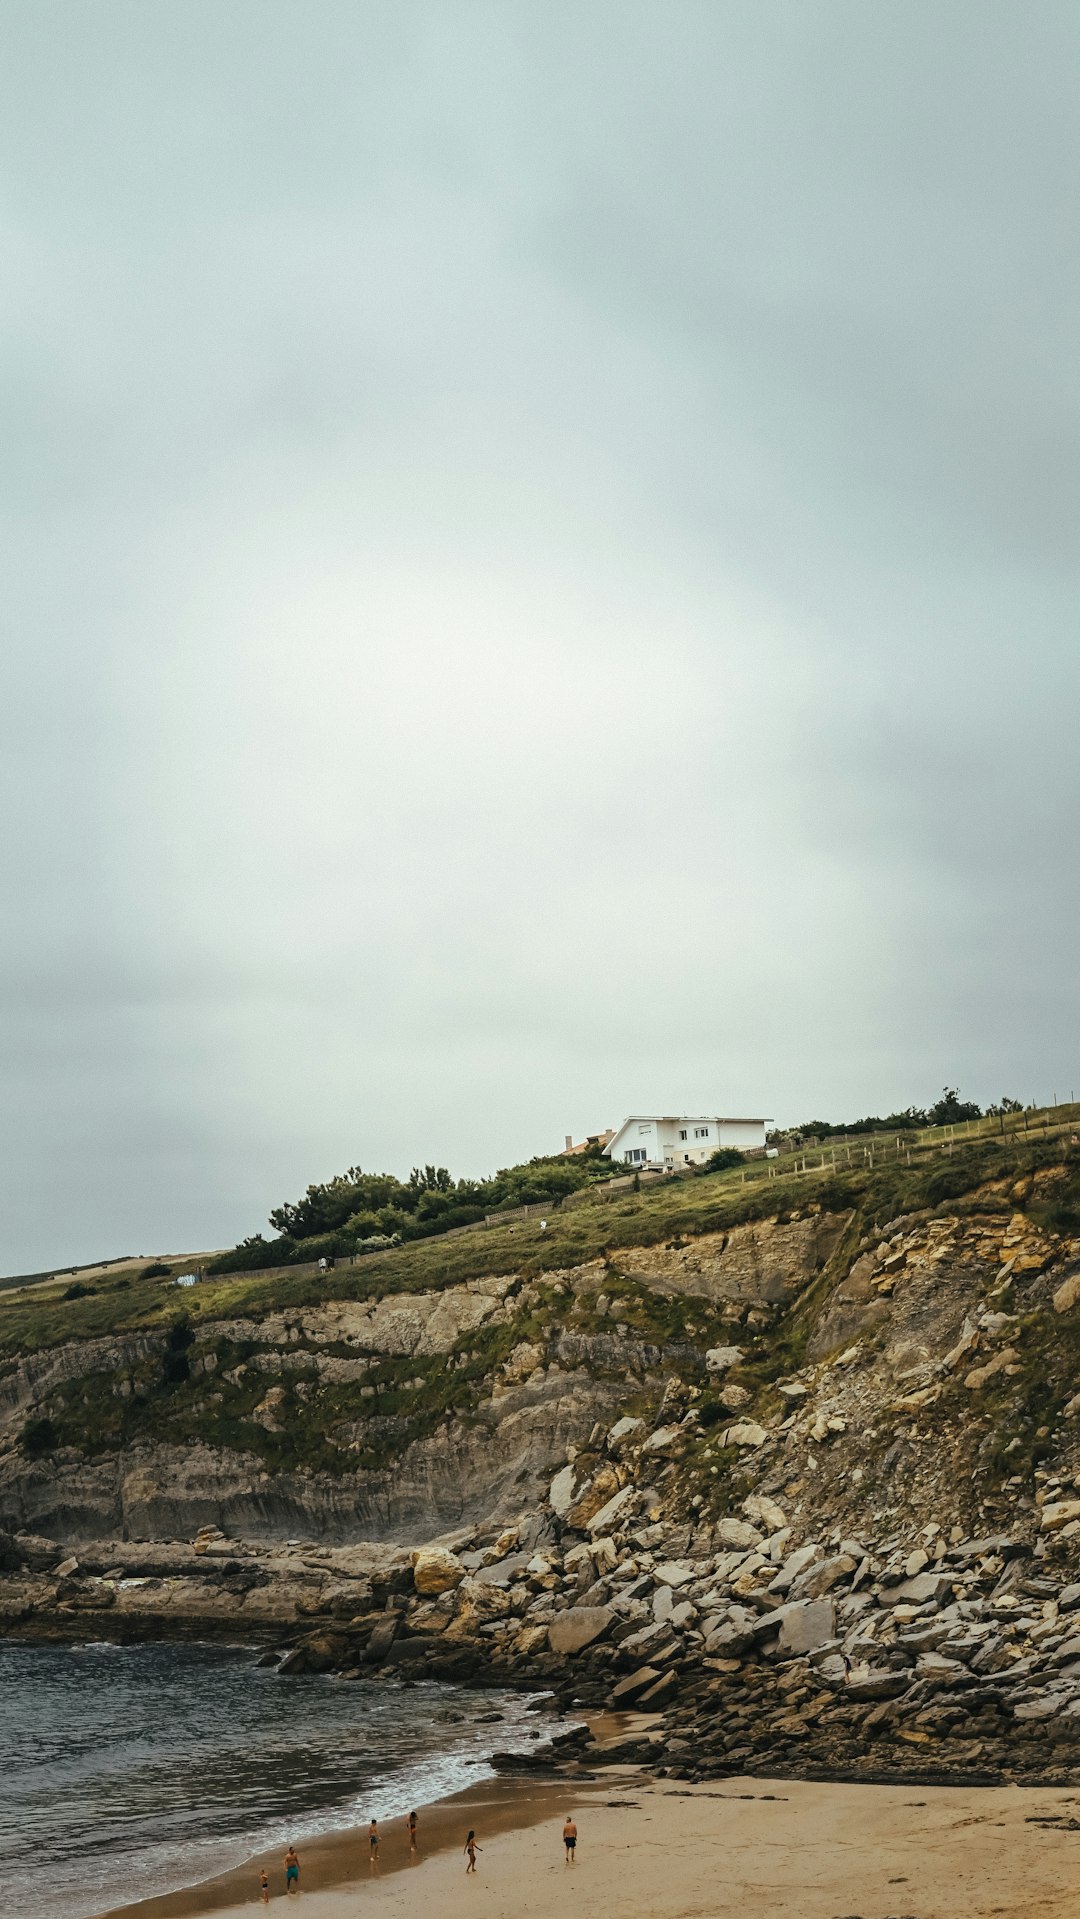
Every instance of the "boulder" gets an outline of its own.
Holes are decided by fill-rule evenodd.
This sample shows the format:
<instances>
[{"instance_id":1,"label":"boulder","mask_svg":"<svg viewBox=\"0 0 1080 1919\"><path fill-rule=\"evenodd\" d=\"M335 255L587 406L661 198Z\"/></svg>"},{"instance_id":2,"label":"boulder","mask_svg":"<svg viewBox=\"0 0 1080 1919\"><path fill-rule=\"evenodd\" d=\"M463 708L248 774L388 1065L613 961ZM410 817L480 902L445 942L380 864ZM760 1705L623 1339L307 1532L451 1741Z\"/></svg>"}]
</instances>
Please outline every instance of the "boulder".
<instances>
[{"instance_id":1,"label":"boulder","mask_svg":"<svg viewBox=\"0 0 1080 1919\"><path fill-rule=\"evenodd\" d=\"M972 1369L965 1377L964 1384L968 1390L977 1390L994 1377L1003 1372L1007 1373L1018 1364L1020 1356L1017 1350L1011 1347L1005 1347L983 1366Z\"/></svg>"},{"instance_id":2,"label":"boulder","mask_svg":"<svg viewBox=\"0 0 1080 1919\"><path fill-rule=\"evenodd\" d=\"M667 1560L653 1568L653 1578L658 1584L677 1589L690 1582L695 1576L688 1566Z\"/></svg>"},{"instance_id":3,"label":"boulder","mask_svg":"<svg viewBox=\"0 0 1080 1919\"><path fill-rule=\"evenodd\" d=\"M810 1542L789 1554L770 1584L769 1591L776 1593L785 1593L803 1571L822 1557L821 1548L816 1543Z\"/></svg>"},{"instance_id":4,"label":"boulder","mask_svg":"<svg viewBox=\"0 0 1080 1919\"><path fill-rule=\"evenodd\" d=\"M729 1381L721 1389L718 1395L719 1402L729 1412L739 1412L751 1402L752 1396L749 1390Z\"/></svg>"},{"instance_id":5,"label":"boulder","mask_svg":"<svg viewBox=\"0 0 1080 1919\"><path fill-rule=\"evenodd\" d=\"M340 1661L345 1649L345 1641L337 1636L324 1634L317 1634L304 1641L305 1669L315 1673L329 1672Z\"/></svg>"},{"instance_id":6,"label":"boulder","mask_svg":"<svg viewBox=\"0 0 1080 1919\"><path fill-rule=\"evenodd\" d=\"M1042 1509L1040 1522L1041 1530L1048 1532L1056 1532L1080 1518L1080 1500L1066 1499L1047 1503Z\"/></svg>"},{"instance_id":7,"label":"boulder","mask_svg":"<svg viewBox=\"0 0 1080 1919\"><path fill-rule=\"evenodd\" d=\"M385 1658L392 1644L398 1628L399 1620L397 1613L390 1613L382 1616L375 1626L369 1638L365 1652L365 1658L371 1663Z\"/></svg>"},{"instance_id":8,"label":"boulder","mask_svg":"<svg viewBox=\"0 0 1080 1919\"><path fill-rule=\"evenodd\" d=\"M743 1350L735 1346L723 1346L707 1350L705 1356L706 1368L711 1375L720 1376L732 1367L738 1365L743 1357Z\"/></svg>"},{"instance_id":9,"label":"boulder","mask_svg":"<svg viewBox=\"0 0 1080 1919\"><path fill-rule=\"evenodd\" d=\"M826 1599L812 1599L793 1603L778 1610L772 1617L773 1622L780 1620L779 1649L782 1655L797 1656L813 1653L835 1638L835 1612L832 1602Z\"/></svg>"},{"instance_id":10,"label":"boulder","mask_svg":"<svg viewBox=\"0 0 1080 1919\"><path fill-rule=\"evenodd\" d=\"M623 1476L613 1465L605 1464L600 1466L585 1488L568 1508L564 1516L564 1523L573 1530L585 1531L597 1513L606 1509L622 1487Z\"/></svg>"},{"instance_id":11,"label":"boulder","mask_svg":"<svg viewBox=\"0 0 1080 1919\"><path fill-rule=\"evenodd\" d=\"M736 1658L750 1649L757 1638L758 1618L740 1608L732 1608L725 1620L706 1638L705 1651L711 1657Z\"/></svg>"},{"instance_id":12,"label":"boulder","mask_svg":"<svg viewBox=\"0 0 1080 1919\"><path fill-rule=\"evenodd\" d=\"M787 1524L787 1518L780 1506L771 1498L763 1494L751 1494L743 1501L741 1510L749 1521L760 1526L770 1534L784 1529Z\"/></svg>"},{"instance_id":13,"label":"boulder","mask_svg":"<svg viewBox=\"0 0 1080 1919\"><path fill-rule=\"evenodd\" d=\"M607 1441L609 1450L620 1452L638 1436L644 1432L644 1421L639 1418L625 1416L617 1421L609 1431Z\"/></svg>"},{"instance_id":14,"label":"boulder","mask_svg":"<svg viewBox=\"0 0 1080 1919\"><path fill-rule=\"evenodd\" d=\"M793 1599L819 1599L856 1571L858 1562L852 1555L840 1553L809 1566L803 1570L792 1584L791 1591Z\"/></svg>"},{"instance_id":15,"label":"boulder","mask_svg":"<svg viewBox=\"0 0 1080 1919\"><path fill-rule=\"evenodd\" d=\"M623 1488L588 1521L586 1529L591 1533L601 1535L608 1531L620 1513L636 1497L636 1488L630 1485Z\"/></svg>"},{"instance_id":16,"label":"boulder","mask_svg":"<svg viewBox=\"0 0 1080 1919\"><path fill-rule=\"evenodd\" d=\"M905 1580L889 1590L887 1601L888 1605L903 1604L921 1606L930 1602L939 1604L951 1590L952 1578L946 1574L933 1573L926 1571Z\"/></svg>"},{"instance_id":17,"label":"boulder","mask_svg":"<svg viewBox=\"0 0 1080 1919\"><path fill-rule=\"evenodd\" d=\"M664 1456L675 1450L679 1450L688 1437L681 1425L666 1425L658 1428L647 1437L641 1450L645 1454Z\"/></svg>"},{"instance_id":18,"label":"boulder","mask_svg":"<svg viewBox=\"0 0 1080 1919\"><path fill-rule=\"evenodd\" d=\"M742 1421L734 1424L725 1431L721 1443L725 1447L733 1446L749 1449L755 1449L763 1445L768 1438L767 1430L753 1421Z\"/></svg>"},{"instance_id":19,"label":"boulder","mask_svg":"<svg viewBox=\"0 0 1080 1919\"><path fill-rule=\"evenodd\" d=\"M668 1704L677 1689L677 1675L670 1669L664 1673L645 1691L640 1695L636 1703L637 1709L643 1711L652 1711Z\"/></svg>"},{"instance_id":20,"label":"boulder","mask_svg":"<svg viewBox=\"0 0 1080 1919\"><path fill-rule=\"evenodd\" d=\"M620 1680L613 1689L610 1701L611 1707L615 1709L625 1708L641 1694L649 1689L661 1676L660 1669L646 1664Z\"/></svg>"},{"instance_id":21,"label":"boulder","mask_svg":"<svg viewBox=\"0 0 1080 1919\"><path fill-rule=\"evenodd\" d=\"M429 1546L417 1549L411 1554L414 1586L417 1593L425 1596L434 1597L459 1585L465 1576L465 1568L453 1553L443 1547Z\"/></svg>"},{"instance_id":22,"label":"boulder","mask_svg":"<svg viewBox=\"0 0 1080 1919\"><path fill-rule=\"evenodd\" d=\"M762 1534L750 1523L732 1518L726 1518L717 1523L715 1530L717 1545L728 1551L750 1550L762 1544Z\"/></svg>"},{"instance_id":23,"label":"boulder","mask_svg":"<svg viewBox=\"0 0 1080 1919\"><path fill-rule=\"evenodd\" d=\"M845 1692L847 1697L854 1701L865 1702L876 1702L893 1698L906 1691L911 1680L911 1672L865 1668L851 1670Z\"/></svg>"},{"instance_id":24,"label":"boulder","mask_svg":"<svg viewBox=\"0 0 1080 1919\"><path fill-rule=\"evenodd\" d=\"M548 1497L552 1509L559 1518L565 1518L574 1502L578 1479L575 1467L572 1463L562 1468L551 1481Z\"/></svg>"},{"instance_id":25,"label":"boulder","mask_svg":"<svg viewBox=\"0 0 1080 1919\"><path fill-rule=\"evenodd\" d=\"M576 1654L605 1634L615 1616L613 1610L608 1606L569 1607L555 1617L548 1629L548 1643L551 1651L565 1656Z\"/></svg>"}]
</instances>

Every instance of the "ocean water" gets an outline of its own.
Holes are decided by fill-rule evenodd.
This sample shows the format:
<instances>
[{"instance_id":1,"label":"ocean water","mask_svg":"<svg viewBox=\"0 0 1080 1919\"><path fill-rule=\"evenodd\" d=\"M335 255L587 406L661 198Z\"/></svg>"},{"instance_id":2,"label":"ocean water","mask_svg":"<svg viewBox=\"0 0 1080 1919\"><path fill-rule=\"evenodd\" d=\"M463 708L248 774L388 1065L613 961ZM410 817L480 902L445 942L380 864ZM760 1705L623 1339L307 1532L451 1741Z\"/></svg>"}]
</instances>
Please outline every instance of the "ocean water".
<instances>
[{"instance_id":1,"label":"ocean water","mask_svg":"<svg viewBox=\"0 0 1080 1919\"><path fill-rule=\"evenodd\" d=\"M144 1646L31 1647L0 1641L0 1750L5 1908L25 1919L84 1919L105 1907L193 1883L239 1863L255 1850L283 1851L287 1841L395 1815L492 1775L486 1759L493 1748L524 1749L537 1725L524 1696L391 1680L349 1682L312 1676L283 1679L257 1665L252 1651L206 1647ZM504 1716L498 1724L480 1721L495 1710Z\"/></svg>"}]
</instances>

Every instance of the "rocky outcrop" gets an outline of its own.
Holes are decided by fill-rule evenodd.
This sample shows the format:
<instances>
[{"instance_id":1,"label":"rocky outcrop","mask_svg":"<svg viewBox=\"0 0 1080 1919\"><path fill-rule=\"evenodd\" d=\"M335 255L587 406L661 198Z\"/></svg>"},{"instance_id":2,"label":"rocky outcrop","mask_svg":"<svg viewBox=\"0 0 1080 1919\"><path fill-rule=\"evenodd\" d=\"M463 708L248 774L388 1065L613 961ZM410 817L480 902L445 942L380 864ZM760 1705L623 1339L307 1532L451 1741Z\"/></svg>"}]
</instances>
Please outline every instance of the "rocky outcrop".
<instances>
[{"instance_id":1,"label":"rocky outcrop","mask_svg":"<svg viewBox=\"0 0 1080 1919\"><path fill-rule=\"evenodd\" d=\"M840 1242L849 1215L814 1212L787 1222L768 1219L736 1227L727 1232L704 1234L683 1246L630 1249L618 1254L618 1266L661 1292L753 1306L772 1306L793 1298L827 1262Z\"/></svg>"}]
</instances>

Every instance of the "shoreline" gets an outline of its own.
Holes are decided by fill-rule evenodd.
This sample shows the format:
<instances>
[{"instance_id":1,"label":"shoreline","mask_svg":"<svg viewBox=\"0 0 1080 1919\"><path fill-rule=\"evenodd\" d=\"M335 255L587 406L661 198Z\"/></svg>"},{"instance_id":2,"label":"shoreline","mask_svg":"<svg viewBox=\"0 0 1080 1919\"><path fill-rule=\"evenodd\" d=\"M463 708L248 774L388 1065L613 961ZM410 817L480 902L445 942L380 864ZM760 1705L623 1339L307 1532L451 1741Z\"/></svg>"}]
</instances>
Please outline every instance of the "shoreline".
<instances>
[{"instance_id":1,"label":"shoreline","mask_svg":"<svg viewBox=\"0 0 1080 1919\"><path fill-rule=\"evenodd\" d=\"M612 1779L568 1779L542 1774L532 1777L497 1775L418 1808L418 1849L410 1855L403 1814L380 1824L381 1842L377 1875L370 1870L367 1826L355 1825L298 1842L302 1893L310 1906L313 1895L356 1891L399 1872L408 1872L462 1844L470 1824L492 1837L523 1830L550 1817L561 1816L569 1796L579 1802L599 1787L611 1791ZM282 1893L281 1847L271 1855L253 1853L240 1865L177 1890L102 1909L92 1919L201 1919L201 1914L230 1913L257 1904L259 1866L266 1865L273 1898Z\"/></svg>"},{"instance_id":2,"label":"shoreline","mask_svg":"<svg viewBox=\"0 0 1080 1919\"><path fill-rule=\"evenodd\" d=\"M438 1908L440 1919L469 1919L478 1906L529 1915L529 1919L561 1919L570 1898L583 1919L702 1919L717 1913L745 1919L836 1919L837 1914L913 1914L928 1919L1063 1919L1074 1902L1077 1792L1067 1787L938 1787L850 1785L757 1777L693 1785L612 1767L588 1779L487 1781L420 1811L420 1851L410 1861L403 1820L386 1829L379 1871L368 1869L366 1832L361 1826L302 1851L302 1900L307 1919L355 1919L358 1901L371 1901L372 1919L412 1919L418 1905ZM179 1893L110 1909L96 1919L240 1919L260 1910L256 1862ZM582 1839L572 1873L564 1863L559 1832L567 1809L577 1816ZM467 1879L457 1855L469 1824L475 1825L482 1850L477 1877ZM284 1898L280 1859L271 1872L271 1905Z\"/></svg>"}]
</instances>

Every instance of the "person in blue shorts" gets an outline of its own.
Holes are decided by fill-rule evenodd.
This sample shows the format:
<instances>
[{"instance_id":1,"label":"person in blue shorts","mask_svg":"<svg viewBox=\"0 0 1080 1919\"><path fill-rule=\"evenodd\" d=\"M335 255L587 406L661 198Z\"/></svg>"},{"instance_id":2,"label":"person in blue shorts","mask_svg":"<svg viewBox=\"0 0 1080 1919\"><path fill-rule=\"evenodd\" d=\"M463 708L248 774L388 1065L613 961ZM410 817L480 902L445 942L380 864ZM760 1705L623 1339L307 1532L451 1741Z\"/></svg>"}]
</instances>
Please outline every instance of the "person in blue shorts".
<instances>
[{"instance_id":1,"label":"person in blue shorts","mask_svg":"<svg viewBox=\"0 0 1080 1919\"><path fill-rule=\"evenodd\" d=\"M294 1846L291 1844L284 1858L286 1894L299 1893L300 1863Z\"/></svg>"}]
</instances>

